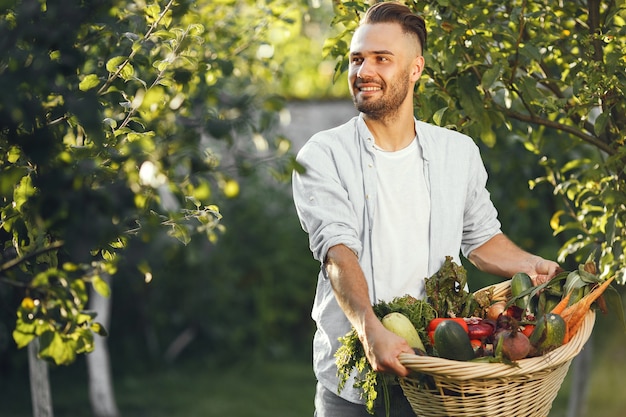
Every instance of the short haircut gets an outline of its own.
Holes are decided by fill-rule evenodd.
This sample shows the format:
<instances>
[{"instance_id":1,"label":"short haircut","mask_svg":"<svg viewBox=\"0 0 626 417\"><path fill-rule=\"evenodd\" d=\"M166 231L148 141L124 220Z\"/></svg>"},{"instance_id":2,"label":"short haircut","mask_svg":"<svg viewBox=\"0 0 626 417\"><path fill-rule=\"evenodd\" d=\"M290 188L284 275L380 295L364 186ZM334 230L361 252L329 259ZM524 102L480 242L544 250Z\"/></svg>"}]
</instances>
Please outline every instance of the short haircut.
<instances>
[{"instance_id":1,"label":"short haircut","mask_svg":"<svg viewBox=\"0 0 626 417\"><path fill-rule=\"evenodd\" d=\"M424 19L420 16L415 14L405 5L394 1L377 3L369 8L363 18L360 24L391 23L399 23L404 33L417 35L422 51L426 49L427 32Z\"/></svg>"}]
</instances>

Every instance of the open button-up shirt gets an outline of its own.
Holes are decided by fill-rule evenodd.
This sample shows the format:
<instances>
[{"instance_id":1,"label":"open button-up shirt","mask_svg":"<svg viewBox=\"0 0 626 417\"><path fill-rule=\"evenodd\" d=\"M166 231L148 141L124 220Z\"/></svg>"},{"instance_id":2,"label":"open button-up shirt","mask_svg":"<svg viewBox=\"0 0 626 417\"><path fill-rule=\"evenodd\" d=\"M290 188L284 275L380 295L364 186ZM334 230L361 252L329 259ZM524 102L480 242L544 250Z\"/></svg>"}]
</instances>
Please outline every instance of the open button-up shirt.
<instances>
[{"instance_id":1,"label":"open button-up shirt","mask_svg":"<svg viewBox=\"0 0 626 417\"><path fill-rule=\"evenodd\" d=\"M313 343L313 364L316 377L327 389L337 392L337 371L334 354L339 346L338 338L346 334L352 327L336 301L323 264L329 248L342 243L356 253L368 284L372 302L377 299L374 278L376 271L376 261L372 255L372 227L376 205L377 179L373 137L360 114L343 125L315 134L299 151L297 160L305 169L304 173L293 172L293 198L302 227L309 237L309 245L315 259L321 263L312 315L317 327ZM496 210L486 188L487 174L477 146L471 138L458 132L415 120L415 128L423 159L424 173L431 201L429 262L428 267L429 277L438 271L447 256L452 256L456 263L460 264L459 254L466 256L495 235L501 232ZM340 395L351 402L362 402L359 392L353 389L350 380Z\"/></svg>"}]
</instances>

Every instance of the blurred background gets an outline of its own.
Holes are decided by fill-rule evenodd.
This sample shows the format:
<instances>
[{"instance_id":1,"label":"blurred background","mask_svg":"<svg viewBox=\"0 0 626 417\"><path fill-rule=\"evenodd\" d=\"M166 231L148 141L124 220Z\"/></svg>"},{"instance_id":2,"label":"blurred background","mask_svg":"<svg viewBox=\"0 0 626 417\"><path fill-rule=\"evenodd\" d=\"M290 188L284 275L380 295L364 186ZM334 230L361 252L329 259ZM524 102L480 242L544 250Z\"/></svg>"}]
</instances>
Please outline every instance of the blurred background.
<instances>
[{"instance_id":1,"label":"blurred background","mask_svg":"<svg viewBox=\"0 0 626 417\"><path fill-rule=\"evenodd\" d=\"M11 109L28 108L15 96L31 91L39 97L56 94L60 97L92 93L106 83L121 65L109 67L112 56L128 57L142 39L147 39L130 59L135 72L90 96L102 120L116 121L106 140L131 134L119 129L128 116L133 131L154 132L155 144L142 145L135 163L135 169L148 160L156 161L172 183L182 167L167 158L176 153L203 153L201 162L189 156L188 171L203 163L202 176L185 175L170 187L174 199L192 201L181 197L193 185L190 196L219 208L219 224L203 235L186 238L171 232L183 220L170 218L153 228L149 220L154 212L168 213L167 196L153 186L139 217L144 233L124 240L108 282L110 307L106 341L116 407L115 414L136 417L278 416L291 417L312 415L315 382L311 366L311 342L314 329L310 313L319 266L312 258L292 204L289 175L295 154L314 132L341 124L356 114L348 94L341 56L351 15L345 9L362 10L363 2L229 0L162 2L136 1L87 2L2 2L0 33L7 57L0 59L0 78L5 92L2 107L3 176L7 182L13 134L23 135L6 120L17 120ZM505 232L523 248L553 260L576 231L554 234L554 214L564 206L547 177L546 159L567 161L600 159L593 148L562 133L485 122L498 141L480 133L475 136L490 176L488 185ZM626 364L626 336L616 315L599 316L582 364L573 365L549 416L622 417L626 408L624 368ZM0 417L34 416L30 388L28 352L13 340L16 318L36 292L10 273L0 274ZM91 248L100 234L94 213L103 207L103 200L74 196L83 165L70 163L61 170L46 173L73 178L64 189L59 176L39 187L67 203L33 206L69 219L60 230L79 247ZM50 395L56 417L99 416L90 397L87 352L64 364L48 361ZM124 203L137 208L140 186L132 187L134 197L106 189L114 213ZM473 290L500 280L466 265ZM161 86L153 105L142 103L132 115L141 87ZM4 216L4 263L19 233L12 232ZM64 144L79 142L79 123L69 123L71 133L58 134ZM52 57L55 51L67 54L79 49L74 61L60 65ZM174 54L183 61L169 76L161 67ZM562 260L566 269L575 269L587 254ZM572 8L573 20L585 21L583 4ZM422 104L425 119L442 121L441 116ZM435 3L453 8L456 2L412 3L432 11ZM121 161L118 172L129 170L121 183L131 184L132 170ZM491 2L471 2L471 6L486 10ZM98 74L93 89L86 86L90 74ZM2 189L3 205L10 206L9 193ZM55 155L56 150L35 146L39 152ZM41 99L44 110L60 105ZM136 151L132 147L118 151L125 157ZM538 16L543 2L530 2L535 8ZM200 193L203 177L210 192ZM193 36L189 35L191 25L201 26ZM159 40L169 45L156 53ZM564 28L553 26L556 39ZM115 169L103 162L109 174ZM463 129L463 117L455 116ZM74 211L82 212L80 223Z\"/></svg>"}]
</instances>

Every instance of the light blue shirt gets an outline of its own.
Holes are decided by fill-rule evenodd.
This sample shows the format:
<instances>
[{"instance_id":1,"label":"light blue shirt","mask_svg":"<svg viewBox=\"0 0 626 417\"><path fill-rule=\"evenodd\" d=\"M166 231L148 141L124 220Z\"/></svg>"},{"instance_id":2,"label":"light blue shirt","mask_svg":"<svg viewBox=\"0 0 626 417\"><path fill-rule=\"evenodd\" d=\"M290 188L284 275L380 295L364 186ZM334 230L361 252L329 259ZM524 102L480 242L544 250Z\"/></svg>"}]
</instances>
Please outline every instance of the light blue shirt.
<instances>
[{"instance_id":1,"label":"light blue shirt","mask_svg":"<svg viewBox=\"0 0 626 417\"><path fill-rule=\"evenodd\" d=\"M293 172L293 198L302 227L309 237L309 245L313 255L322 265L329 248L342 243L356 253L368 284L371 300L375 300L376 290L373 279L376 269L376 261L372 255L372 226L376 207L377 177L373 137L360 114L339 127L316 133L299 151L297 160L305 169L304 173ZM492 237L501 232L496 210L486 188L487 174L477 146L471 138L458 132L415 120L415 128L423 159L424 171L431 202L430 233L429 277L439 270L447 255L452 257L460 265L460 254L467 256ZM316 377L328 389L336 393L338 382L334 354L339 346L338 338L346 334L352 327L336 301L329 281L322 266L319 273L312 315L317 327L313 343L313 366ZM362 403L359 392L353 389L350 380L340 395L349 401Z\"/></svg>"}]
</instances>

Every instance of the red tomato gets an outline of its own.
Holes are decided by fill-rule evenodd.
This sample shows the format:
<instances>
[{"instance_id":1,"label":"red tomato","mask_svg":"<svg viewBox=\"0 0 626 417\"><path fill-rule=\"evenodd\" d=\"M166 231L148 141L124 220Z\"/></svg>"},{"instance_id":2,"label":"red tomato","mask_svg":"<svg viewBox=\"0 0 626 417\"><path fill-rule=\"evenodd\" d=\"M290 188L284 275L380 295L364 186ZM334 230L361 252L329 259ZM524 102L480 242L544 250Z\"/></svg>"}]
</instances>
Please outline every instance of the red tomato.
<instances>
[{"instance_id":1,"label":"red tomato","mask_svg":"<svg viewBox=\"0 0 626 417\"><path fill-rule=\"evenodd\" d=\"M468 326L463 318L436 318L431 320L427 328L428 336L432 346L434 343L434 333L437 326L442 322L447 320L451 320L456 322L460 324L467 333L468 331Z\"/></svg>"},{"instance_id":2,"label":"red tomato","mask_svg":"<svg viewBox=\"0 0 626 417\"><path fill-rule=\"evenodd\" d=\"M450 320L455 321L461 325L466 332L468 331L468 327L466 322L464 318L436 318L432 320L431 320L427 328L427 331L434 331L439 324L443 321Z\"/></svg>"}]
</instances>

